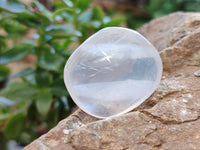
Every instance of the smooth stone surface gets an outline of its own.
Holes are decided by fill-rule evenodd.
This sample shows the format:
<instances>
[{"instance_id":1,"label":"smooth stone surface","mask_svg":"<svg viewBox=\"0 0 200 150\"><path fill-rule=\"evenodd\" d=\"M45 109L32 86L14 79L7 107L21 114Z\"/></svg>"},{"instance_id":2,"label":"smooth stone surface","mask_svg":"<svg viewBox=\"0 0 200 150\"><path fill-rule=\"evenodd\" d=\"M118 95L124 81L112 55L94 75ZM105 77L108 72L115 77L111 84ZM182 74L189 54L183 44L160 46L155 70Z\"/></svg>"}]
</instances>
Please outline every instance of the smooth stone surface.
<instances>
[{"instance_id":1,"label":"smooth stone surface","mask_svg":"<svg viewBox=\"0 0 200 150\"><path fill-rule=\"evenodd\" d=\"M105 28L99 31L86 40L83 44L78 47L68 60L64 70L64 80L67 88L73 100L82 110L91 115L100 118L110 117L128 112L138 106L150 96L158 85L162 74L162 63L159 54L149 41L137 32L126 28L118 27L108 27L110 28Z\"/></svg>"}]
</instances>

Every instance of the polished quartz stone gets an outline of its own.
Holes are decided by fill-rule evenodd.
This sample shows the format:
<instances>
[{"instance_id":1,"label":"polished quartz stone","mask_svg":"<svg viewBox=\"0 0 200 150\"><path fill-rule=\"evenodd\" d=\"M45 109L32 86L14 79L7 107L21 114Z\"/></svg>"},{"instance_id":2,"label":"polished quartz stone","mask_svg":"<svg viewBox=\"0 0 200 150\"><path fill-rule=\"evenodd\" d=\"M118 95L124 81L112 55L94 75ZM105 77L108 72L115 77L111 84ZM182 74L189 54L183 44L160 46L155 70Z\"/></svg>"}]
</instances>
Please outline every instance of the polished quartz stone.
<instances>
[{"instance_id":1,"label":"polished quartz stone","mask_svg":"<svg viewBox=\"0 0 200 150\"><path fill-rule=\"evenodd\" d=\"M74 101L82 110L91 115L100 118L115 116L125 113L135 108L143 102L154 92L160 81L162 73L162 63L159 54L149 41L137 32L126 28L118 27L110 27L108 28L104 28L93 35L77 48L68 60L64 70L64 81L71 96Z\"/></svg>"}]
</instances>

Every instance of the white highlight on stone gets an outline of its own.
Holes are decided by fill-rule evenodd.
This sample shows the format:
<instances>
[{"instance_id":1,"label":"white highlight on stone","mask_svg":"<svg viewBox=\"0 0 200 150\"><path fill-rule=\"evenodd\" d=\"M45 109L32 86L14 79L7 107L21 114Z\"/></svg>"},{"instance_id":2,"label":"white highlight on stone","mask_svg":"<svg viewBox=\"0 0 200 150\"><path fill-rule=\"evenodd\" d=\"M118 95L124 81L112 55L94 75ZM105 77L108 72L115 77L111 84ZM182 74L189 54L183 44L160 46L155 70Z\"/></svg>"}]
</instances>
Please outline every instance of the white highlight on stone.
<instances>
[{"instance_id":1,"label":"white highlight on stone","mask_svg":"<svg viewBox=\"0 0 200 150\"><path fill-rule=\"evenodd\" d=\"M174 103L176 100L177 99L173 99Z\"/></svg>"},{"instance_id":2,"label":"white highlight on stone","mask_svg":"<svg viewBox=\"0 0 200 150\"><path fill-rule=\"evenodd\" d=\"M191 98L194 97L190 94L188 94L188 98Z\"/></svg>"},{"instance_id":3,"label":"white highlight on stone","mask_svg":"<svg viewBox=\"0 0 200 150\"><path fill-rule=\"evenodd\" d=\"M183 98L182 100L185 104L186 103L189 101Z\"/></svg>"},{"instance_id":4,"label":"white highlight on stone","mask_svg":"<svg viewBox=\"0 0 200 150\"><path fill-rule=\"evenodd\" d=\"M184 114L187 114L187 110L183 109L180 111Z\"/></svg>"},{"instance_id":5,"label":"white highlight on stone","mask_svg":"<svg viewBox=\"0 0 200 150\"><path fill-rule=\"evenodd\" d=\"M63 132L65 134L69 134L70 132L70 130L66 129L64 129Z\"/></svg>"},{"instance_id":6,"label":"white highlight on stone","mask_svg":"<svg viewBox=\"0 0 200 150\"><path fill-rule=\"evenodd\" d=\"M105 118L122 114L132 110L146 100L154 91L157 87L160 81L162 73L162 63L159 54L150 42L137 32L126 28L118 27L109 27L101 30L94 34L78 47L68 60L65 66L64 73L64 78L65 84L73 100L82 110L91 115L100 118Z\"/></svg>"}]
</instances>

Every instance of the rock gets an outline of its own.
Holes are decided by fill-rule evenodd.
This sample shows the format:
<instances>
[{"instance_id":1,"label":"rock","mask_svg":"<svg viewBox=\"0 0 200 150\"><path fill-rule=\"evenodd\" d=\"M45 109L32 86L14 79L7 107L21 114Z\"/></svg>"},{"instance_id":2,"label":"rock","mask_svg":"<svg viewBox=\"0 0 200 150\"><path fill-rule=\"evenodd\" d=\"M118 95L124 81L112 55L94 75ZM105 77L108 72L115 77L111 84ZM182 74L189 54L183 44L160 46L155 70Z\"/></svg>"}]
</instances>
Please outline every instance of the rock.
<instances>
[{"instance_id":1,"label":"rock","mask_svg":"<svg viewBox=\"0 0 200 150\"><path fill-rule=\"evenodd\" d=\"M194 22L200 22L200 13L188 13L176 12L178 13L173 13L167 16L153 20L141 27L138 31L146 37L158 50L159 51L161 51L168 47L172 46L177 42L181 40L189 35L199 27L200 26L196 23Z\"/></svg>"},{"instance_id":2,"label":"rock","mask_svg":"<svg viewBox=\"0 0 200 150\"><path fill-rule=\"evenodd\" d=\"M182 122L195 120L198 118L199 114L199 112L198 111L194 109L194 110L187 105L188 100L183 98L179 99L173 99L166 102L162 102L154 106L152 109L146 111L148 112L152 115L156 117L157 117L157 119L165 123L172 123L170 122L178 123L182 123Z\"/></svg>"},{"instance_id":3,"label":"rock","mask_svg":"<svg viewBox=\"0 0 200 150\"><path fill-rule=\"evenodd\" d=\"M154 146L152 147L160 146L161 145L161 141L158 135L154 133L147 135L145 139L146 143L149 145Z\"/></svg>"},{"instance_id":4,"label":"rock","mask_svg":"<svg viewBox=\"0 0 200 150\"><path fill-rule=\"evenodd\" d=\"M88 130L86 129L80 128L82 129L77 129L76 131L76 129L71 132L71 141L73 146L77 149L88 150L99 149L101 145L101 143L97 132Z\"/></svg>"},{"instance_id":5,"label":"rock","mask_svg":"<svg viewBox=\"0 0 200 150\"><path fill-rule=\"evenodd\" d=\"M23 149L26 150L35 150L39 149L46 150L82 150L86 149L119 150L127 149L154 150L166 149L175 150L187 150L189 149L198 150L200 146L200 118L200 78L194 75L200 68L200 22L200 13L184 13L178 12L152 21L139 29L139 31L151 41L159 51L163 61L164 69L162 80L159 87L150 98L137 108L131 112L116 117L100 120L90 116L78 109L77 111L67 118L63 120L54 128Z\"/></svg>"}]
</instances>

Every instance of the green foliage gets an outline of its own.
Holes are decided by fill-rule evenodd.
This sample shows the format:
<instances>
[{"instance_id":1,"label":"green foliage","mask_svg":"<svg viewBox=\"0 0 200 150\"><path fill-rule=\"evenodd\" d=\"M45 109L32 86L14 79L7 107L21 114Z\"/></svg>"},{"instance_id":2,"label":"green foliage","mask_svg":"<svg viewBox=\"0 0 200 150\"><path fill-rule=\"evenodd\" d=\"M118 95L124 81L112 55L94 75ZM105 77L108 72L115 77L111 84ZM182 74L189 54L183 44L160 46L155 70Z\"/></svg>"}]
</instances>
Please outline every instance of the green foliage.
<instances>
[{"instance_id":1,"label":"green foliage","mask_svg":"<svg viewBox=\"0 0 200 150\"><path fill-rule=\"evenodd\" d=\"M38 109L39 113L44 114L42 115L46 115L48 112L50 108L51 104L53 100L52 98L52 94L50 90L51 89L43 89L43 91L41 90L39 94L38 92L37 102L36 100L36 105Z\"/></svg>"},{"instance_id":2,"label":"green foliage","mask_svg":"<svg viewBox=\"0 0 200 150\"><path fill-rule=\"evenodd\" d=\"M148 4L147 9L150 15L150 17L155 18L157 18L168 14L172 12L179 11L200 11L200 0L150 0L149 5Z\"/></svg>"},{"instance_id":3,"label":"green foliage","mask_svg":"<svg viewBox=\"0 0 200 150\"><path fill-rule=\"evenodd\" d=\"M90 9L90 4L92 0L67 0L53 1L55 11L51 11L37 1L33 1L33 7L31 8L17 0L3 0L0 4L0 12L1 16L0 21L0 27L6 34L0 35L0 48L1 52L0 65L0 72L7 72L1 66L11 62L23 59L26 55L31 54L36 56L37 60L32 68L27 68L11 76L10 79L17 78L15 77L21 78L21 82L10 82L0 93L0 124L4 124L0 129L0 133L3 132L8 140L10 139L14 139L23 144L29 143L39 135L53 126L61 119L67 116L75 106L70 97L65 87L63 80L63 71L65 63L71 54L71 45L81 43L93 33L104 27L111 26L118 26L124 19L124 17L116 17L112 18L106 15L101 8L96 6ZM32 29L35 33L34 37L24 41L20 36L25 35ZM40 131L42 127L45 131ZM20 37L20 40L15 40Z\"/></svg>"},{"instance_id":4,"label":"green foliage","mask_svg":"<svg viewBox=\"0 0 200 150\"><path fill-rule=\"evenodd\" d=\"M144 0L139 0L141 3L137 5L135 10L133 6L133 10L131 10L131 13L128 13L126 14L127 24L129 28L137 29L146 23L153 19L161 17L177 11L186 11L199 12L200 10L200 0L150 0L142 1ZM139 8L139 12L138 10Z\"/></svg>"},{"instance_id":5,"label":"green foliage","mask_svg":"<svg viewBox=\"0 0 200 150\"><path fill-rule=\"evenodd\" d=\"M8 122L5 128L5 135L7 139L14 139L18 138L21 134L22 130L23 131L25 123L25 115L23 113L19 113L15 115L8 121Z\"/></svg>"},{"instance_id":6,"label":"green foliage","mask_svg":"<svg viewBox=\"0 0 200 150\"><path fill-rule=\"evenodd\" d=\"M34 47L35 45L31 43L21 43L23 44L17 45L5 51L1 54L0 64L7 64L7 63L19 60L26 56Z\"/></svg>"},{"instance_id":7,"label":"green foliage","mask_svg":"<svg viewBox=\"0 0 200 150\"><path fill-rule=\"evenodd\" d=\"M103 20L105 16L105 15L102 9L100 8L102 7L97 6L93 8L93 11L94 15L93 16L95 19L100 21L103 22Z\"/></svg>"},{"instance_id":8,"label":"green foliage","mask_svg":"<svg viewBox=\"0 0 200 150\"><path fill-rule=\"evenodd\" d=\"M149 12L152 18L156 18L162 16L163 16L170 13L171 12L177 11L176 10L177 6L178 5L174 4L176 0L151 0L148 7Z\"/></svg>"},{"instance_id":9,"label":"green foliage","mask_svg":"<svg viewBox=\"0 0 200 150\"><path fill-rule=\"evenodd\" d=\"M9 76L10 72L9 68L4 65L0 65L0 82L1 82L5 80L7 80L8 76Z\"/></svg>"},{"instance_id":10,"label":"green foliage","mask_svg":"<svg viewBox=\"0 0 200 150\"><path fill-rule=\"evenodd\" d=\"M1 9L5 10L9 12L16 13L20 13L26 11L26 9L25 5L21 3L17 0L4 0L2 1L1 1L0 5Z\"/></svg>"},{"instance_id":11,"label":"green foliage","mask_svg":"<svg viewBox=\"0 0 200 150\"><path fill-rule=\"evenodd\" d=\"M1 107L12 106L16 104L16 103L4 97L0 97L0 105Z\"/></svg>"},{"instance_id":12,"label":"green foliage","mask_svg":"<svg viewBox=\"0 0 200 150\"><path fill-rule=\"evenodd\" d=\"M38 91L38 88L36 86L29 82L12 82L8 84L0 93L0 95L1 95L19 104L21 103L28 102L30 100L32 100L36 98L36 95Z\"/></svg>"}]
</instances>

